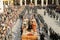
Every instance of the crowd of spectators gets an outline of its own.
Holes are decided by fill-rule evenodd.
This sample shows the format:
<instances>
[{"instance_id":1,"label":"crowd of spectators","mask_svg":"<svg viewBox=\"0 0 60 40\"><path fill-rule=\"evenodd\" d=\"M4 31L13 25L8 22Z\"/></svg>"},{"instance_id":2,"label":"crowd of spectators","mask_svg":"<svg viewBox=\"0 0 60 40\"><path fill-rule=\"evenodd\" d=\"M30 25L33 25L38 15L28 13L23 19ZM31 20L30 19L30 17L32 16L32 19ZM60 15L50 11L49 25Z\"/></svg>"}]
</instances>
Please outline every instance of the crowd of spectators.
<instances>
[{"instance_id":1,"label":"crowd of spectators","mask_svg":"<svg viewBox=\"0 0 60 40\"><path fill-rule=\"evenodd\" d=\"M12 32L12 28L16 23L16 22L19 17L19 15L22 10L20 10L24 8L23 7L19 7L12 5L8 6L7 7L9 8L4 7L4 12L0 14L0 39L3 40L8 40L9 34L10 36ZM18 10L18 11L17 12L17 10Z\"/></svg>"},{"instance_id":2,"label":"crowd of spectators","mask_svg":"<svg viewBox=\"0 0 60 40\"><path fill-rule=\"evenodd\" d=\"M59 17L58 12L57 14L54 10L47 8L48 17L49 15L52 19L53 18L57 20L60 20ZM46 15L46 12L44 10L44 15Z\"/></svg>"},{"instance_id":3,"label":"crowd of spectators","mask_svg":"<svg viewBox=\"0 0 60 40\"><path fill-rule=\"evenodd\" d=\"M50 35L49 35L51 40L60 40L60 35L57 33L51 28L49 30ZM56 20L60 20L59 17L59 15L53 10L48 8L47 11L49 17L50 15L50 17L55 19ZM44 15L46 15L46 11L44 11Z\"/></svg>"},{"instance_id":4,"label":"crowd of spectators","mask_svg":"<svg viewBox=\"0 0 60 40\"><path fill-rule=\"evenodd\" d=\"M49 29L50 35L50 39L55 40L60 40L60 35L57 33L51 28Z\"/></svg>"}]
</instances>

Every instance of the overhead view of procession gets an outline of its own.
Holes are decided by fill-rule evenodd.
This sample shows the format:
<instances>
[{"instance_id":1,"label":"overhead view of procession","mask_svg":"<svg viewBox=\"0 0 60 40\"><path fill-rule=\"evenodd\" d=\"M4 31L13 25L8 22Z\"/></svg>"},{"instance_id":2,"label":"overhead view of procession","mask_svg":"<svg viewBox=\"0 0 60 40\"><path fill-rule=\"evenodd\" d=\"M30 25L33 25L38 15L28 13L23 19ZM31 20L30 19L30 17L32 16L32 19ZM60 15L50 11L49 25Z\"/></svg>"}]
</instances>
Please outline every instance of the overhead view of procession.
<instances>
[{"instance_id":1,"label":"overhead view of procession","mask_svg":"<svg viewBox=\"0 0 60 40\"><path fill-rule=\"evenodd\" d=\"M60 0L0 0L0 40L60 40Z\"/></svg>"}]
</instances>

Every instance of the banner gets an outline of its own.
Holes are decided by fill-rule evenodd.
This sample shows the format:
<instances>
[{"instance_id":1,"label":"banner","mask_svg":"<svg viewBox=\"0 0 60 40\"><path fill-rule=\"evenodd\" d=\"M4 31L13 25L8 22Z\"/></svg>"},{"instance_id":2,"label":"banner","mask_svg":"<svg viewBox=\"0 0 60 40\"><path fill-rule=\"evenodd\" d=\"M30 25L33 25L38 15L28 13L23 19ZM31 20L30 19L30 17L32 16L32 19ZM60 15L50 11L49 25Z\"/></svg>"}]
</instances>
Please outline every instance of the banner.
<instances>
[{"instance_id":1,"label":"banner","mask_svg":"<svg viewBox=\"0 0 60 40\"><path fill-rule=\"evenodd\" d=\"M3 0L0 0L0 13L3 13Z\"/></svg>"}]
</instances>

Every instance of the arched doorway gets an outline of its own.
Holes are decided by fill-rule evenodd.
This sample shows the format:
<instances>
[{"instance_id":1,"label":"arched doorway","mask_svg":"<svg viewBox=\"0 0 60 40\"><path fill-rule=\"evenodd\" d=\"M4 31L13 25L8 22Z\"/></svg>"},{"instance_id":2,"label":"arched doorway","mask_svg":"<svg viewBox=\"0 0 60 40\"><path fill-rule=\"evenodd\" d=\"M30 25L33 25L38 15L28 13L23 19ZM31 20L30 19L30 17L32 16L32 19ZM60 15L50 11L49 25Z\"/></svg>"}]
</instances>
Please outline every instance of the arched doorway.
<instances>
[{"instance_id":1,"label":"arched doorway","mask_svg":"<svg viewBox=\"0 0 60 40\"><path fill-rule=\"evenodd\" d=\"M17 0L13 0L13 4L16 5L17 4L16 1Z\"/></svg>"},{"instance_id":2,"label":"arched doorway","mask_svg":"<svg viewBox=\"0 0 60 40\"><path fill-rule=\"evenodd\" d=\"M56 5L56 0L54 0L54 4Z\"/></svg>"},{"instance_id":3,"label":"arched doorway","mask_svg":"<svg viewBox=\"0 0 60 40\"><path fill-rule=\"evenodd\" d=\"M37 4L40 5L41 5L41 0L37 0Z\"/></svg>"},{"instance_id":4,"label":"arched doorway","mask_svg":"<svg viewBox=\"0 0 60 40\"><path fill-rule=\"evenodd\" d=\"M20 5L20 0L13 0L13 4L16 5Z\"/></svg>"},{"instance_id":5,"label":"arched doorway","mask_svg":"<svg viewBox=\"0 0 60 40\"><path fill-rule=\"evenodd\" d=\"M23 5L25 4L25 0L22 1Z\"/></svg>"},{"instance_id":6,"label":"arched doorway","mask_svg":"<svg viewBox=\"0 0 60 40\"><path fill-rule=\"evenodd\" d=\"M44 5L46 5L46 0L44 0Z\"/></svg>"},{"instance_id":7,"label":"arched doorway","mask_svg":"<svg viewBox=\"0 0 60 40\"><path fill-rule=\"evenodd\" d=\"M26 4L29 5L31 2L31 0L26 0ZM35 0L32 0L32 3L35 4Z\"/></svg>"},{"instance_id":8,"label":"arched doorway","mask_svg":"<svg viewBox=\"0 0 60 40\"><path fill-rule=\"evenodd\" d=\"M49 5L52 4L52 0L48 0L48 3Z\"/></svg>"},{"instance_id":9,"label":"arched doorway","mask_svg":"<svg viewBox=\"0 0 60 40\"><path fill-rule=\"evenodd\" d=\"M60 0L58 0L59 2L59 6L60 4Z\"/></svg>"},{"instance_id":10,"label":"arched doorway","mask_svg":"<svg viewBox=\"0 0 60 40\"><path fill-rule=\"evenodd\" d=\"M27 0L26 3L28 6L30 4L30 0Z\"/></svg>"},{"instance_id":11,"label":"arched doorway","mask_svg":"<svg viewBox=\"0 0 60 40\"><path fill-rule=\"evenodd\" d=\"M32 3L35 4L35 0L32 0Z\"/></svg>"}]
</instances>

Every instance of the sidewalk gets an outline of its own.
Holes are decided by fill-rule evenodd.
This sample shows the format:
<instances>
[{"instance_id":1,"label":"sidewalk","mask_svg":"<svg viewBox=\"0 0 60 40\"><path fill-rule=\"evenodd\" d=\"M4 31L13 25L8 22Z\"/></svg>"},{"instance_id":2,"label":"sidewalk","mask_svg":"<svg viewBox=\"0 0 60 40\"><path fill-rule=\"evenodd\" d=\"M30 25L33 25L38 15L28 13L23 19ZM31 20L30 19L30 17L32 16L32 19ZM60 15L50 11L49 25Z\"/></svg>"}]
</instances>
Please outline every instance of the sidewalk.
<instances>
[{"instance_id":1,"label":"sidewalk","mask_svg":"<svg viewBox=\"0 0 60 40\"><path fill-rule=\"evenodd\" d=\"M20 40L20 35L21 37L20 32L20 30L22 22L21 19L17 19L16 24L15 24L13 28L12 26L12 40ZM19 11L20 9L19 14L23 11L25 7L24 6L19 9Z\"/></svg>"},{"instance_id":2,"label":"sidewalk","mask_svg":"<svg viewBox=\"0 0 60 40\"><path fill-rule=\"evenodd\" d=\"M21 23L20 19L18 19L15 26L12 28L12 40L20 40L20 31Z\"/></svg>"},{"instance_id":3,"label":"sidewalk","mask_svg":"<svg viewBox=\"0 0 60 40\"><path fill-rule=\"evenodd\" d=\"M48 29L49 28L51 27L55 32L60 34L60 26L55 19L49 17L48 15L44 16L44 9L39 10L38 8L38 12L42 17L43 15L43 17L45 21L48 25Z\"/></svg>"}]
</instances>

